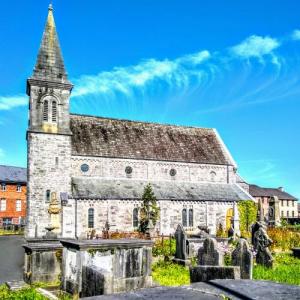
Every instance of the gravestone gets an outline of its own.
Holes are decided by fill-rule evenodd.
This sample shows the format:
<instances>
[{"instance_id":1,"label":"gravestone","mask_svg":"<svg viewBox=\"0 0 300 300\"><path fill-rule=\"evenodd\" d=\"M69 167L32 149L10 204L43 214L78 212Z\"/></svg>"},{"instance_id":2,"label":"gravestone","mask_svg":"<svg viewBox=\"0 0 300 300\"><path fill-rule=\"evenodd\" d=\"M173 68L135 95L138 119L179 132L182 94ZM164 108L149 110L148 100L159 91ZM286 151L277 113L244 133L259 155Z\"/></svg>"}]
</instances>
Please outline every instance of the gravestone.
<instances>
[{"instance_id":1,"label":"gravestone","mask_svg":"<svg viewBox=\"0 0 300 300\"><path fill-rule=\"evenodd\" d=\"M253 255L249 248L248 242L244 239L240 239L236 248L232 253L232 264L235 266L240 266L240 275L241 279L252 279L253 261Z\"/></svg>"},{"instance_id":2,"label":"gravestone","mask_svg":"<svg viewBox=\"0 0 300 300\"><path fill-rule=\"evenodd\" d=\"M269 212L268 210L269 217L268 215L269 221L269 225L272 226L280 226L281 222L280 221L280 215L279 200L277 196L272 196L269 202Z\"/></svg>"},{"instance_id":3,"label":"gravestone","mask_svg":"<svg viewBox=\"0 0 300 300\"><path fill-rule=\"evenodd\" d=\"M269 249L267 247L271 245L273 241L271 240L263 227L263 225L258 222L256 222L252 227L252 240L254 248L256 252L256 261L257 263L267 267L272 268L273 262L273 258Z\"/></svg>"},{"instance_id":4,"label":"gravestone","mask_svg":"<svg viewBox=\"0 0 300 300\"><path fill-rule=\"evenodd\" d=\"M215 266L222 266L223 264L223 255L217 248L217 242L215 239L211 238L206 238L203 244L203 247L199 249L198 254L198 265Z\"/></svg>"},{"instance_id":5,"label":"gravestone","mask_svg":"<svg viewBox=\"0 0 300 300\"><path fill-rule=\"evenodd\" d=\"M175 258L172 260L176 263L184 265L189 265L190 263L190 261L186 258L188 257L187 252L187 237L185 232L181 224L178 224L175 234L176 243L176 247Z\"/></svg>"}]
</instances>

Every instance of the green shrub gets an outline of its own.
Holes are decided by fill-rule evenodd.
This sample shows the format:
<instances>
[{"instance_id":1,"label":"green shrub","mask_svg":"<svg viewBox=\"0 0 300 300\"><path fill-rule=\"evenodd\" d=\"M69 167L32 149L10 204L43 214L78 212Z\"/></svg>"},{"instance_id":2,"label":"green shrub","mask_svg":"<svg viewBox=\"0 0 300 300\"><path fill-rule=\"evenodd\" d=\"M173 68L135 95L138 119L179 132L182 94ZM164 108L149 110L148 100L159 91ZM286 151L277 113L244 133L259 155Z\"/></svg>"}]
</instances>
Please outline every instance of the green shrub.
<instances>
[{"instance_id":1,"label":"green shrub","mask_svg":"<svg viewBox=\"0 0 300 300\"><path fill-rule=\"evenodd\" d=\"M170 258L170 257L175 255L176 249L176 241L174 238L170 239L169 238L165 239L157 240L154 245L152 249L152 253L154 257L160 256L164 256L166 258Z\"/></svg>"},{"instance_id":2,"label":"green shrub","mask_svg":"<svg viewBox=\"0 0 300 300\"><path fill-rule=\"evenodd\" d=\"M287 227L278 227L276 228L272 228L268 229L268 234L269 236L273 241L272 245L270 246L272 250L276 250L287 251L295 247L300 247L300 233L296 230L292 230Z\"/></svg>"},{"instance_id":3,"label":"green shrub","mask_svg":"<svg viewBox=\"0 0 300 300\"><path fill-rule=\"evenodd\" d=\"M186 285L190 284L190 278L189 271L186 267L170 262L165 262L161 260L152 266L152 276L154 280L155 281L161 285L166 286L175 286Z\"/></svg>"}]
</instances>

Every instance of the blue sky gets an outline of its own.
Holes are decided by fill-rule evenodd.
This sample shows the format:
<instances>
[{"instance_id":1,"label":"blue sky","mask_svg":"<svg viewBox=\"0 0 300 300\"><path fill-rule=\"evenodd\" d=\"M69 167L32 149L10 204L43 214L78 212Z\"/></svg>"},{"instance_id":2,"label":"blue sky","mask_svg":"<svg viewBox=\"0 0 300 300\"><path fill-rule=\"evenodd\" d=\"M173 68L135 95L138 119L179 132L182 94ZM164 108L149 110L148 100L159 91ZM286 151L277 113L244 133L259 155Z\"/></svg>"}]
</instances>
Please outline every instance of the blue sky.
<instances>
[{"instance_id":1,"label":"blue sky","mask_svg":"<svg viewBox=\"0 0 300 300\"><path fill-rule=\"evenodd\" d=\"M240 173L247 181L261 185L275 187L283 186L288 192L300 198L300 157L299 153L300 105L300 1L260 0L245 1L235 0L204 1L190 0L113 0L105 1L53 0L54 14L66 66L70 79L75 85L71 102L71 112L184 125L217 128L238 164ZM49 1L39 0L12 0L1 2L0 19L0 164L26 166L26 132L28 111L25 90L26 78L32 74L46 18Z\"/></svg>"}]
</instances>

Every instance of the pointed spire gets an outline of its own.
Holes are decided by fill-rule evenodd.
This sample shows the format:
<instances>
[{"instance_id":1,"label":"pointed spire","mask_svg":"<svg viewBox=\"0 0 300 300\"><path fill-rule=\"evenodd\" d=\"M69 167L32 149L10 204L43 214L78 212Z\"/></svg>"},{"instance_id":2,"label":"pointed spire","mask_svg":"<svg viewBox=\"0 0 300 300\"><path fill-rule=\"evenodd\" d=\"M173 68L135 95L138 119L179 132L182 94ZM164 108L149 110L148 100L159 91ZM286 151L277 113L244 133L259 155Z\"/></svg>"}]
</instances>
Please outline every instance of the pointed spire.
<instances>
[{"instance_id":1,"label":"pointed spire","mask_svg":"<svg viewBox=\"0 0 300 300\"><path fill-rule=\"evenodd\" d=\"M68 82L67 78L67 74L65 69L62 55L57 34L53 14L53 8L51 3L48 9L48 15L40 47L35 68L34 69L33 77L31 78L42 80L62 82Z\"/></svg>"}]
</instances>

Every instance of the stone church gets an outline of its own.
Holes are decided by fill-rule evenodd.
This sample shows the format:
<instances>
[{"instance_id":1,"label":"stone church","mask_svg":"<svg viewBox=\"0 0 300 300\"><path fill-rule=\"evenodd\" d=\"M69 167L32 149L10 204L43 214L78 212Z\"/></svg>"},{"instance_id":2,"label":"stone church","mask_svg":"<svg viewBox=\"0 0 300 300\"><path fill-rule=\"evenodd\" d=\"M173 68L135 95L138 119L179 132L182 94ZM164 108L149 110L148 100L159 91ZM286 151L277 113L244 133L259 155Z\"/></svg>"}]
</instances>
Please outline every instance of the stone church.
<instances>
[{"instance_id":1,"label":"stone church","mask_svg":"<svg viewBox=\"0 0 300 300\"><path fill-rule=\"evenodd\" d=\"M187 231L195 231L199 225L208 226L213 234L221 223L225 228L226 220L236 201L252 199L249 193L237 184L237 166L218 133L215 129L179 126L74 114L70 113L70 98L73 86L68 79L61 51L54 21L52 8L50 5L36 64L32 75L27 81L27 93L29 97L29 127L27 133L28 155L28 203L26 237L44 237L47 228L53 224L52 217L55 213L56 231L60 237L77 238L85 238L93 229L100 235L107 220L113 231L132 231L138 228L142 194L145 186L150 183L157 198L160 209L160 217L155 229L161 234L173 234L178 223L182 223Z\"/></svg>"}]
</instances>

